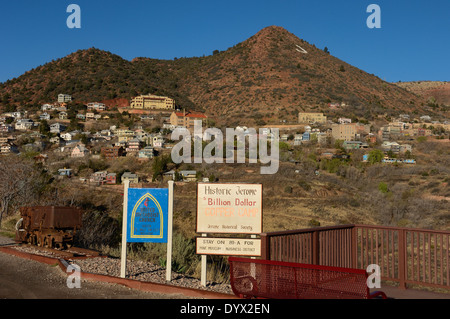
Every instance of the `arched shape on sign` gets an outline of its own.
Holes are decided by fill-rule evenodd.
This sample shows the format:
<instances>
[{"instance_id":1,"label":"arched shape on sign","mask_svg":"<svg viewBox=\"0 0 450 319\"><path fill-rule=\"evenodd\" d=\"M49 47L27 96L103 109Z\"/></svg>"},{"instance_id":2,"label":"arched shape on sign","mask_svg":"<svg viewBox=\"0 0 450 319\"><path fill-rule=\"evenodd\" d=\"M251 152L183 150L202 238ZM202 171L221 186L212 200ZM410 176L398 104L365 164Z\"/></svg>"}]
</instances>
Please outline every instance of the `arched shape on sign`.
<instances>
[{"instance_id":1,"label":"arched shape on sign","mask_svg":"<svg viewBox=\"0 0 450 319\"><path fill-rule=\"evenodd\" d=\"M164 215L161 206L154 196L149 193L144 194L136 203L133 208L131 216L130 235L129 233L130 238L142 238L155 239L159 239L164 237ZM135 234L135 225L136 213L141 206L142 205L149 206L144 201L147 199L151 200L156 206L159 220L159 234L155 234L151 235L149 234Z\"/></svg>"}]
</instances>

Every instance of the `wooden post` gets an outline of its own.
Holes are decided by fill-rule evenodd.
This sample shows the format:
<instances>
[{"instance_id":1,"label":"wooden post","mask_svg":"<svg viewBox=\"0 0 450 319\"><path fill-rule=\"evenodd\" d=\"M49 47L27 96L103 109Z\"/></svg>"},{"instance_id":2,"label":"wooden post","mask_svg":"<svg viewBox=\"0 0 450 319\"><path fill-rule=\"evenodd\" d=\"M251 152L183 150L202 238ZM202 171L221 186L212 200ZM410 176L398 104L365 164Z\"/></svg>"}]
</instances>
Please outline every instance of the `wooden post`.
<instances>
[{"instance_id":1,"label":"wooden post","mask_svg":"<svg viewBox=\"0 0 450 319\"><path fill-rule=\"evenodd\" d=\"M312 238L312 264L317 265L319 265L320 260L319 256L320 252L319 237L319 232L317 231L313 231Z\"/></svg>"},{"instance_id":2,"label":"wooden post","mask_svg":"<svg viewBox=\"0 0 450 319\"><path fill-rule=\"evenodd\" d=\"M260 234L261 242L261 259L266 260L270 260L270 247L269 238L267 235L267 233L262 233Z\"/></svg>"},{"instance_id":3,"label":"wooden post","mask_svg":"<svg viewBox=\"0 0 450 319\"><path fill-rule=\"evenodd\" d=\"M406 289L406 270L407 272L406 265L407 260L406 251L406 234L404 229L399 229L398 232L398 256L399 278L399 288L402 289Z\"/></svg>"},{"instance_id":4,"label":"wooden post","mask_svg":"<svg viewBox=\"0 0 450 319\"><path fill-rule=\"evenodd\" d=\"M171 274L172 252L173 222L173 189L174 181L168 181L169 188L168 191L168 219L167 242L167 247L166 278L167 281L171 281Z\"/></svg>"},{"instance_id":5,"label":"wooden post","mask_svg":"<svg viewBox=\"0 0 450 319\"><path fill-rule=\"evenodd\" d=\"M125 278L126 274L126 270L127 248L127 216L128 196L129 180L126 180L124 184L124 192L123 197L124 195L123 204L123 215L122 222L123 220L122 235L121 257L121 264L120 277Z\"/></svg>"},{"instance_id":6,"label":"wooden post","mask_svg":"<svg viewBox=\"0 0 450 319\"><path fill-rule=\"evenodd\" d=\"M357 229L355 225L354 224L351 230L351 246L350 244L351 249L351 253L352 263L351 267L357 269L357 254L358 244Z\"/></svg>"},{"instance_id":7,"label":"wooden post","mask_svg":"<svg viewBox=\"0 0 450 319\"><path fill-rule=\"evenodd\" d=\"M207 267L207 255L201 255L201 285L204 287L206 287ZM204 233L203 232L202 237L206 237L207 235L208 234Z\"/></svg>"}]
</instances>

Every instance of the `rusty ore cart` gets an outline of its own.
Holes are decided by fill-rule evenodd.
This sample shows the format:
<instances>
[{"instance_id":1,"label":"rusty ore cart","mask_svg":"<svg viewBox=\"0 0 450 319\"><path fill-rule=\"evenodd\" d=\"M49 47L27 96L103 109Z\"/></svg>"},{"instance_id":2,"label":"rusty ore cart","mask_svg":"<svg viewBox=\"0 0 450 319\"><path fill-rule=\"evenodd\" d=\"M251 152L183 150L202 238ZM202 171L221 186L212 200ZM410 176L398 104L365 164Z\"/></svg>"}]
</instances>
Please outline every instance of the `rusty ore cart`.
<instances>
[{"instance_id":1,"label":"rusty ore cart","mask_svg":"<svg viewBox=\"0 0 450 319\"><path fill-rule=\"evenodd\" d=\"M25 243L42 247L57 248L65 249L72 246L75 233L82 225L82 210L72 207L44 206L36 206L32 207L20 207L21 218L16 225L16 242Z\"/></svg>"}]
</instances>

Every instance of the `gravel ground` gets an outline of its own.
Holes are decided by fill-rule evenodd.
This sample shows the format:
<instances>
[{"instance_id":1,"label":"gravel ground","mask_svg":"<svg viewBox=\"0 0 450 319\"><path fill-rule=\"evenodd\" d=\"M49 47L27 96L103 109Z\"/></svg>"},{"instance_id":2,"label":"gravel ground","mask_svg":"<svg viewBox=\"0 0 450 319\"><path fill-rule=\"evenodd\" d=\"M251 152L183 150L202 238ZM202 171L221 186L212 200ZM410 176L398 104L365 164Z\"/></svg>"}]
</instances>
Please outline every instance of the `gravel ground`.
<instances>
[{"instance_id":1,"label":"gravel ground","mask_svg":"<svg viewBox=\"0 0 450 319\"><path fill-rule=\"evenodd\" d=\"M203 287L199 279L176 273L172 271L172 280L169 282L166 281L166 272L165 268L143 261L133 261L127 260L127 278L143 281L166 284L190 288L201 289L223 293L233 294L233 293L229 284L223 284L208 282L206 287ZM119 277L120 275L120 259L100 257L92 258L74 261L81 269L84 272L94 273Z\"/></svg>"},{"instance_id":2,"label":"gravel ground","mask_svg":"<svg viewBox=\"0 0 450 319\"><path fill-rule=\"evenodd\" d=\"M233 294L230 284L207 282L206 287L202 286L199 279L176 273L172 271L172 281L166 282L166 272L165 268L147 262L141 261L127 260L127 268L126 277L131 279L177 286L189 288L200 289L222 293ZM77 264L83 272L120 277L120 259L116 258L101 257L87 259L67 260L68 262ZM54 254L37 250L29 246L13 247L24 252L51 257L55 257ZM0 245L2 245L2 237L0 237ZM5 244L5 238L3 238L3 244Z\"/></svg>"}]
</instances>

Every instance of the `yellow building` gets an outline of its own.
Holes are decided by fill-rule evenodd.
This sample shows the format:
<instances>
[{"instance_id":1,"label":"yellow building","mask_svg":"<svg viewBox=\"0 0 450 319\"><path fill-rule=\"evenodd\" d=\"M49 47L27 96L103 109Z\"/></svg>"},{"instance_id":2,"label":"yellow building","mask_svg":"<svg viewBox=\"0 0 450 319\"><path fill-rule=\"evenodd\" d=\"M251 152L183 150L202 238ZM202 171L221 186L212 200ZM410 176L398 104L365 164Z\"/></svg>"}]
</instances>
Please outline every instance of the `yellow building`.
<instances>
[{"instance_id":1,"label":"yellow building","mask_svg":"<svg viewBox=\"0 0 450 319\"><path fill-rule=\"evenodd\" d=\"M354 141L357 132L356 127L356 123L351 123L353 124L333 124L332 127L332 138L335 140L350 141Z\"/></svg>"},{"instance_id":2,"label":"yellow building","mask_svg":"<svg viewBox=\"0 0 450 319\"><path fill-rule=\"evenodd\" d=\"M176 126L182 126L188 128L188 129L194 127L194 124L196 120L198 120L202 121L202 126L204 125L207 119L207 117L205 114L197 112L184 111L182 112L173 112L170 117L170 124Z\"/></svg>"},{"instance_id":3,"label":"yellow building","mask_svg":"<svg viewBox=\"0 0 450 319\"><path fill-rule=\"evenodd\" d=\"M130 107L137 109L156 109L171 110L175 109L175 100L168 97L159 96L153 95L142 95L136 97L131 100Z\"/></svg>"},{"instance_id":4,"label":"yellow building","mask_svg":"<svg viewBox=\"0 0 450 319\"><path fill-rule=\"evenodd\" d=\"M326 117L323 113L312 113L300 112L299 115L299 123L326 123L327 118Z\"/></svg>"}]
</instances>

